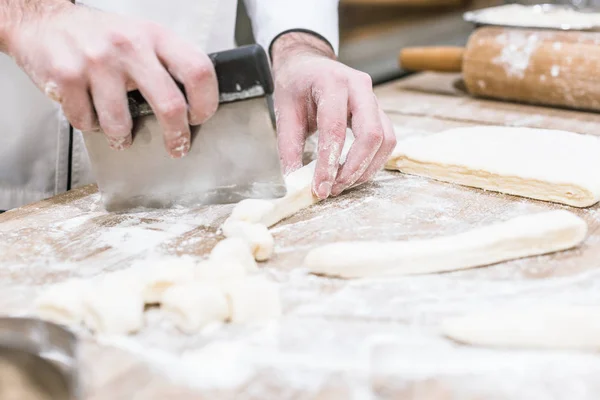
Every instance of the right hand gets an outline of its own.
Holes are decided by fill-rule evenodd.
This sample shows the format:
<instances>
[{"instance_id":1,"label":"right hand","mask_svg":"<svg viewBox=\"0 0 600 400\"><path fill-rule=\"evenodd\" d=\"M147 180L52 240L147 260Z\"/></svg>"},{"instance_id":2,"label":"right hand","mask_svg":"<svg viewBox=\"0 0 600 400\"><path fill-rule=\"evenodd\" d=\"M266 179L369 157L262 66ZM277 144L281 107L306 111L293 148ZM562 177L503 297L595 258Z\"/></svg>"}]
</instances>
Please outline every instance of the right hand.
<instances>
[{"instance_id":1,"label":"right hand","mask_svg":"<svg viewBox=\"0 0 600 400\"><path fill-rule=\"evenodd\" d=\"M131 145L132 119L128 108L127 91L138 89L151 106L164 131L165 146L172 157L179 158L188 153L190 145L190 125L202 124L212 116L218 107L218 85L213 65L208 56L164 27L148 21L136 20L72 4L63 0L55 0L57 7L40 15L29 15L14 24L9 33L8 52L41 90L54 100L60 102L67 118L74 127L83 131L103 130L112 148L122 149ZM173 78L184 84L189 107L183 94L177 86Z\"/></svg>"}]
</instances>

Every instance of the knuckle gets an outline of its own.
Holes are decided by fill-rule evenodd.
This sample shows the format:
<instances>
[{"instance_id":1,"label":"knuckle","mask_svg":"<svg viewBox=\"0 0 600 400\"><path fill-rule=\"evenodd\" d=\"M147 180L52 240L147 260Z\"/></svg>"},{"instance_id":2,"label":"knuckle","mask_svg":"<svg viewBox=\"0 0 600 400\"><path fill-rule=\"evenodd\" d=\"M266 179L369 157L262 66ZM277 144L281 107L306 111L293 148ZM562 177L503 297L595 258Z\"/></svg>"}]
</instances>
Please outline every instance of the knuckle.
<instances>
[{"instance_id":1,"label":"knuckle","mask_svg":"<svg viewBox=\"0 0 600 400\"><path fill-rule=\"evenodd\" d=\"M117 49L125 53L130 52L134 47L134 42L132 36L125 32L115 31L110 32L108 37L108 41L110 45L113 49Z\"/></svg>"},{"instance_id":2,"label":"knuckle","mask_svg":"<svg viewBox=\"0 0 600 400\"><path fill-rule=\"evenodd\" d=\"M358 70L356 79L363 85L366 86L371 87L373 86L373 82L371 76L367 73L360 71L359 72Z\"/></svg>"},{"instance_id":3,"label":"knuckle","mask_svg":"<svg viewBox=\"0 0 600 400\"><path fill-rule=\"evenodd\" d=\"M93 129L93 125L92 120L88 115L84 115L79 113L79 114L74 115L69 118L69 121L74 128L79 130L82 131L88 131Z\"/></svg>"},{"instance_id":4,"label":"knuckle","mask_svg":"<svg viewBox=\"0 0 600 400\"><path fill-rule=\"evenodd\" d=\"M83 71L79 68L74 66L68 65L63 65L59 66L55 66L53 69L53 75L55 80L61 85L71 85L77 83L81 81L83 77Z\"/></svg>"},{"instance_id":5,"label":"knuckle","mask_svg":"<svg viewBox=\"0 0 600 400\"><path fill-rule=\"evenodd\" d=\"M397 140L395 135L393 134L389 134L391 135L386 136L384 140L384 143L386 147L389 151L391 151L395 148L397 144Z\"/></svg>"},{"instance_id":6,"label":"knuckle","mask_svg":"<svg viewBox=\"0 0 600 400\"><path fill-rule=\"evenodd\" d=\"M167 100L166 100L158 104L158 108L157 112L161 114L164 118L171 119L179 117L183 115L187 112L187 105L182 96L178 96Z\"/></svg>"},{"instance_id":7,"label":"knuckle","mask_svg":"<svg viewBox=\"0 0 600 400\"><path fill-rule=\"evenodd\" d=\"M106 63L108 60L110 52L106 50L102 49L95 49L97 50L89 51L87 52L86 57L87 63L92 66L100 66Z\"/></svg>"},{"instance_id":8,"label":"knuckle","mask_svg":"<svg viewBox=\"0 0 600 400\"><path fill-rule=\"evenodd\" d=\"M384 135L382 130L375 130L370 132L367 136L367 141L368 145L372 147L376 147L381 146L384 140Z\"/></svg>"},{"instance_id":9,"label":"knuckle","mask_svg":"<svg viewBox=\"0 0 600 400\"><path fill-rule=\"evenodd\" d=\"M338 137L346 137L347 121L341 120L336 120L338 119L331 121L330 125L329 126L329 134L334 135Z\"/></svg>"},{"instance_id":10,"label":"knuckle","mask_svg":"<svg viewBox=\"0 0 600 400\"><path fill-rule=\"evenodd\" d=\"M110 110L97 110L98 114L98 119L104 133L109 136L123 136L132 132L133 125L131 119L123 110L115 108Z\"/></svg>"},{"instance_id":11,"label":"knuckle","mask_svg":"<svg viewBox=\"0 0 600 400\"><path fill-rule=\"evenodd\" d=\"M188 69L187 74L187 78L194 82L212 81L214 72L212 64L208 61L202 60L196 60Z\"/></svg>"},{"instance_id":12,"label":"knuckle","mask_svg":"<svg viewBox=\"0 0 600 400\"><path fill-rule=\"evenodd\" d=\"M348 77L345 71L343 70L336 70L332 75L332 77L334 81L337 85L347 85L348 81Z\"/></svg>"},{"instance_id":13,"label":"knuckle","mask_svg":"<svg viewBox=\"0 0 600 400\"><path fill-rule=\"evenodd\" d=\"M108 136L117 137L122 137L127 135L131 133L132 129L132 124L124 121L118 121L114 119L109 119L108 122L105 118L105 120L101 120L100 124L103 132Z\"/></svg>"},{"instance_id":14,"label":"knuckle","mask_svg":"<svg viewBox=\"0 0 600 400\"><path fill-rule=\"evenodd\" d=\"M158 35L161 35L165 33L165 28L160 24L156 22L148 20L142 22L141 30Z\"/></svg>"}]
</instances>

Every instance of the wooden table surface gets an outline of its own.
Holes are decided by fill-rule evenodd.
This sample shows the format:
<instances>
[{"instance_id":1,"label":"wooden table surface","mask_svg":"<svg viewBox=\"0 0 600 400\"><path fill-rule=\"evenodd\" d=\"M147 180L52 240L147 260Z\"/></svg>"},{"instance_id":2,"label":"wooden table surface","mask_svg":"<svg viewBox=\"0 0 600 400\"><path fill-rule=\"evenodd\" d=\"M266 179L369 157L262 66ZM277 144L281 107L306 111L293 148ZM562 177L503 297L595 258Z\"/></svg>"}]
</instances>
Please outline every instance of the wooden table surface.
<instances>
[{"instance_id":1,"label":"wooden table surface","mask_svg":"<svg viewBox=\"0 0 600 400\"><path fill-rule=\"evenodd\" d=\"M600 217L597 207L574 211L589 223L590 236L581 248L552 255L530 258L460 272L423 276L347 281L312 276L300 267L302 258L311 247L339 240L368 239L415 239L455 233L522 214L560 208L556 205L456 186L390 172L381 172L372 184L307 209L274 227L276 255L260 272L281 283L285 316L264 326L212 326L194 337L179 334L158 309L147 312L147 327L135 336L92 338L82 332L81 372L88 399L216 399L340 399L361 398L449 400L502 399L600 399L600 357L594 354L545 351L515 351L482 349L458 345L438 335L437 328L442 318L473 310L493 309L502 305L561 304L600 304ZM220 238L216 231L232 206L215 206L196 209L177 209L118 215L104 212L96 188L89 186L0 215L0 306L4 314L26 313L36 294L46 286L73 277L88 277L128 267L134 260L165 254L205 256ZM469 98L456 88L457 75L421 74L377 88L380 103L394 121L399 137L424 135L459 126L498 125L553 128L600 135L600 115Z\"/></svg>"}]
</instances>

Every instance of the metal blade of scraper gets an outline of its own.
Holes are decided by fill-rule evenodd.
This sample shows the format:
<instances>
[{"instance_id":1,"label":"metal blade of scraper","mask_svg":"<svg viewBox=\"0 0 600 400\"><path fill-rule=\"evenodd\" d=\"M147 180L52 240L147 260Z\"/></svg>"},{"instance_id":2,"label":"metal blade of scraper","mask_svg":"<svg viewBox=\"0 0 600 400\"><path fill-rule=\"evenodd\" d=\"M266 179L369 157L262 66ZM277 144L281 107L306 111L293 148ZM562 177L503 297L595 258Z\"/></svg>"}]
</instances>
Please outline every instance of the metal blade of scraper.
<instances>
[{"instance_id":1,"label":"metal blade of scraper","mask_svg":"<svg viewBox=\"0 0 600 400\"><path fill-rule=\"evenodd\" d=\"M79 378L78 349L78 340L74 333L62 326L34 318L8 317L0 317L0 364L8 364L20 370L20 375L24 378L21 383L27 386L20 389L33 389L44 394L41 398L76 400L82 398L83 393ZM4 389L11 376L0 376L0 387ZM15 393L16 398L21 398Z\"/></svg>"},{"instance_id":2,"label":"metal blade of scraper","mask_svg":"<svg viewBox=\"0 0 600 400\"><path fill-rule=\"evenodd\" d=\"M219 84L220 104L216 114L202 126L191 127L192 139L190 153L181 159L171 159L164 146L163 131L149 106L138 91L129 93L130 110L134 119L133 143L130 148L120 151L111 149L103 135L96 132L84 132L85 142L105 208L109 211L129 211L136 208L167 208L177 205L190 207L208 204L220 204L237 202L247 198L278 198L284 196L286 191L279 158L275 128L269 103L273 90L273 83L266 53L259 45L252 45L209 55L216 69Z\"/></svg>"}]
</instances>

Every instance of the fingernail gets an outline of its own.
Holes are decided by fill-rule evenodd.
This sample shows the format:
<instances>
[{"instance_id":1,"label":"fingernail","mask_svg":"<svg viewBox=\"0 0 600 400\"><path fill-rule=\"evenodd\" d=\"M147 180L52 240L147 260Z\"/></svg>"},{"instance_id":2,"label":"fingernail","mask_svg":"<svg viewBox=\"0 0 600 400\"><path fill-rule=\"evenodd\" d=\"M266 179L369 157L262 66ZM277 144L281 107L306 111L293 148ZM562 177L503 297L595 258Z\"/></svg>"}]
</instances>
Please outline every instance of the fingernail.
<instances>
[{"instance_id":1,"label":"fingernail","mask_svg":"<svg viewBox=\"0 0 600 400\"><path fill-rule=\"evenodd\" d=\"M59 92L58 86L55 82L49 81L51 82L46 83L44 87L44 92L50 99L59 103L63 102L62 101L62 98Z\"/></svg>"},{"instance_id":2,"label":"fingernail","mask_svg":"<svg viewBox=\"0 0 600 400\"><path fill-rule=\"evenodd\" d=\"M126 135L128 136L109 136L107 137L109 146L110 147L115 150L123 150L129 147L132 143L132 139L130 135Z\"/></svg>"},{"instance_id":3,"label":"fingernail","mask_svg":"<svg viewBox=\"0 0 600 400\"><path fill-rule=\"evenodd\" d=\"M190 146L190 142L188 138L186 137L182 137L175 141L171 148L170 153L171 157L174 158L182 158L188 154L189 152Z\"/></svg>"},{"instance_id":4,"label":"fingernail","mask_svg":"<svg viewBox=\"0 0 600 400\"><path fill-rule=\"evenodd\" d=\"M331 194L332 184L328 182L324 182L319 185L316 195L321 199L326 199Z\"/></svg>"},{"instance_id":5,"label":"fingernail","mask_svg":"<svg viewBox=\"0 0 600 400\"><path fill-rule=\"evenodd\" d=\"M343 186L339 185L335 185L332 189L331 195L335 197L336 196L340 195L343 191L344 190Z\"/></svg>"}]
</instances>

